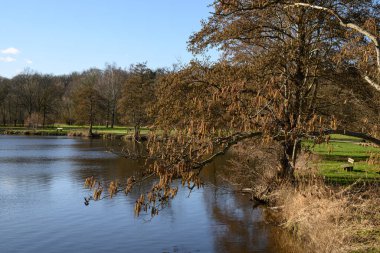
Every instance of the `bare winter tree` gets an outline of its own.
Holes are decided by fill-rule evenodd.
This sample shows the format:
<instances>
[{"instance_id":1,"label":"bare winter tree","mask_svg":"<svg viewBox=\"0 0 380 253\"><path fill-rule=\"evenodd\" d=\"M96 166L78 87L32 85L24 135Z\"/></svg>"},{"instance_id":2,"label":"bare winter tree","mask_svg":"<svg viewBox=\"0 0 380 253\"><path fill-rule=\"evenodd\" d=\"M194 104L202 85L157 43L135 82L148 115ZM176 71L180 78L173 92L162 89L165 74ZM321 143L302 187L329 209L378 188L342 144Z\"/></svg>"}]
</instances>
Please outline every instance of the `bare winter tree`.
<instances>
[{"instance_id":1,"label":"bare winter tree","mask_svg":"<svg viewBox=\"0 0 380 253\"><path fill-rule=\"evenodd\" d=\"M140 140L140 128L145 125L151 123L151 118L148 114L148 108L154 100L154 94L155 72L147 67L146 63L140 63L135 65L131 65L129 71L128 76L124 84L122 92L122 96L119 102L118 108L121 115L123 115L123 121L127 124L133 125L134 129L134 136L135 140Z\"/></svg>"},{"instance_id":2,"label":"bare winter tree","mask_svg":"<svg viewBox=\"0 0 380 253\"><path fill-rule=\"evenodd\" d=\"M99 116L104 109L104 98L101 94L98 88L98 83L101 74L99 70L93 69L84 73L80 79L78 84L72 94L75 107L75 114L77 119L88 124L89 124L89 135L92 136L93 134L93 127L96 117Z\"/></svg>"},{"instance_id":3,"label":"bare winter tree","mask_svg":"<svg viewBox=\"0 0 380 253\"><path fill-rule=\"evenodd\" d=\"M107 106L106 121L107 127L110 125L111 128L113 128L115 124L117 112L117 106L118 102L121 97L122 88L127 76L126 72L114 65L107 64L105 69L103 73L102 89L104 89Z\"/></svg>"}]
</instances>

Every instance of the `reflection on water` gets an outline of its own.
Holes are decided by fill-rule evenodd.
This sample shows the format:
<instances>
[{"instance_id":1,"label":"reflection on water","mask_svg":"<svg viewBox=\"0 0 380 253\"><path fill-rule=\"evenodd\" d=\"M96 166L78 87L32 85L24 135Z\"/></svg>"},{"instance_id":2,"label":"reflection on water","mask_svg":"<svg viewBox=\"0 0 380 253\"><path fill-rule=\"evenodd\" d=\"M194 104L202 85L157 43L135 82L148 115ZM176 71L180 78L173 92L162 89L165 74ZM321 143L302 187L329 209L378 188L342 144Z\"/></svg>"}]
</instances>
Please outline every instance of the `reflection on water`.
<instances>
[{"instance_id":1,"label":"reflection on water","mask_svg":"<svg viewBox=\"0 0 380 253\"><path fill-rule=\"evenodd\" d=\"M107 145L119 145L101 140L90 140L61 137L34 137L0 136L0 252L102 252L106 251L119 252L294 252L281 250L281 244L277 239L279 231L264 222L261 209L252 209L247 197L231 194L229 190L216 187L219 183L216 174L223 161L212 164L204 172L206 186L202 189L195 191L188 197L189 191L180 188L177 196L168 207L152 220L147 216L133 217L134 203L140 192L146 191L152 182L146 183L127 196L120 194L113 199L93 202L87 208L83 203L83 197L89 194L83 187L84 178L92 176L105 181L116 180L124 180L144 166L144 161L133 161L118 157L107 151Z\"/></svg>"}]
</instances>

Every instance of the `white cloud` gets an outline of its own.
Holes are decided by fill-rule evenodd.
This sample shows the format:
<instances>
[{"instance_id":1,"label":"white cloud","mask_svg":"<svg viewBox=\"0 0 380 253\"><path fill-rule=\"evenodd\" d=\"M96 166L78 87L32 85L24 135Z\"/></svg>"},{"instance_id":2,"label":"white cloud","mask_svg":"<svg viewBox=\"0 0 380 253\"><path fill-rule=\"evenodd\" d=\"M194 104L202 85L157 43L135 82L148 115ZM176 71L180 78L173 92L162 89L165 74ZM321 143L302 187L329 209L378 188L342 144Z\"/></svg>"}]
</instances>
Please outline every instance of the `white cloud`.
<instances>
[{"instance_id":1,"label":"white cloud","mask_svg":"<svg viewBox=\"0 0 380 253\"><path fill-rule=\"evenodd\" d=\"M33 64L33 61L29 59L25 59L25 62L29 65Z\"/></svg>"},{"instance_id":2,"label":"white cloud","mask_svg":"<svg viewBox=\"0 0 380 253\"><path fill-rule=\"evenodd\" d=\"M11 47L9 48L8 48L1 50L1 53L4 54L8 54L15 55L20 53L20 50L16 48L12 47Z\"/></svg>"},{"instance_id":3,"label":"white cloud","mask_svg":"<svg viewBox=\"0 0 380 253\"><path fill-rule=\"evenodd\" d=\"M0 57L0 62L12 62L16 61L16 59L8 56L9 57Z\"/></svg>"}]
</instances>

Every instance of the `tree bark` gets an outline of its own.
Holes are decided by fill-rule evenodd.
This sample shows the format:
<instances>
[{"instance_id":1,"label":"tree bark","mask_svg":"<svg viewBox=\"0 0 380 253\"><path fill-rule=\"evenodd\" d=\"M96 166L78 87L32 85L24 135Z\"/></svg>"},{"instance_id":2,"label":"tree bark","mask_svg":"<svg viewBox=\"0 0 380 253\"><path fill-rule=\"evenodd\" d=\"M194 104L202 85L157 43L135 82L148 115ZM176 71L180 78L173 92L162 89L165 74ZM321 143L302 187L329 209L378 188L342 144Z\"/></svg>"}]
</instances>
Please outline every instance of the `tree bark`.
<instances>
[{"instance_id":1,"label":"tree bark","mask_svg":"<svg viewBox=\"0 0 380 253\"><path fill-rule=\"evenodd\" d=\"M295 177L294 173L295 169L293 165L291 164L291 160L293 152L293 148L295 144L296 143L289 142L285 142L285 140L282 144L282 148L280 156L280 163L281 169L280 176L284 179L288 179L293 182L294 182Z\"/></svg>"}]
</instances>

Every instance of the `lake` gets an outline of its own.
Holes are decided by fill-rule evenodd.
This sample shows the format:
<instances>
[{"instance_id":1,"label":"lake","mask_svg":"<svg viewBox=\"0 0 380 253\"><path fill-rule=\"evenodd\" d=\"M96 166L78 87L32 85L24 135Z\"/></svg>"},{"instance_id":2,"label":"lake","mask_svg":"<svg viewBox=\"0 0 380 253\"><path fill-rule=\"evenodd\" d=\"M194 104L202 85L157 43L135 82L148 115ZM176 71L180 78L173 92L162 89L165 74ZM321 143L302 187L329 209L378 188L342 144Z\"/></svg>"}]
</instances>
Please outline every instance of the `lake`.
<instances>
[{"instance_id":1,"label":"lake","mask_svg":"<svg viewBox=\"0 0 380 253\"><path fill-rule=\"evenodd\" d=\"M109 147L122 144L109 141L61 137L0 136L0 252L188 252L295 252L287 243L292 240L279 229L267 223L262 208L253 208L247 196L234 193L219 180L217 174L223 164L217 162L207 167L204 172L205 187L194 191L189 195L189 190L180 187L176 198L157 216L152 219L149 215L134 216L134 206L137 196L153 183L148 182L138 187L129 195L119 194L115 198L92 202L88 206L84 206L84 198L91 193L82 186L86 177L93 176L102 181L118 180L122 181L144 167L144 162L125 159L108 152Z\"/></svg>"}]
</instances>

